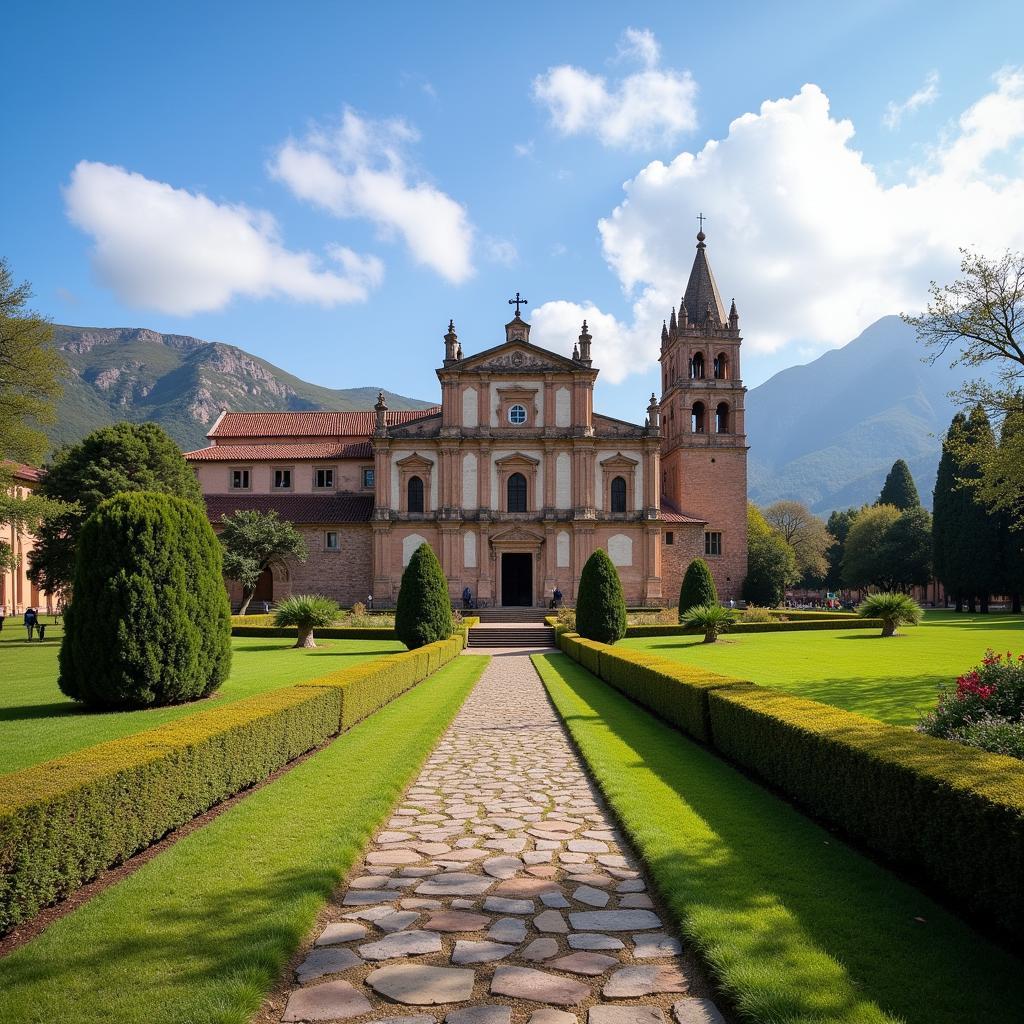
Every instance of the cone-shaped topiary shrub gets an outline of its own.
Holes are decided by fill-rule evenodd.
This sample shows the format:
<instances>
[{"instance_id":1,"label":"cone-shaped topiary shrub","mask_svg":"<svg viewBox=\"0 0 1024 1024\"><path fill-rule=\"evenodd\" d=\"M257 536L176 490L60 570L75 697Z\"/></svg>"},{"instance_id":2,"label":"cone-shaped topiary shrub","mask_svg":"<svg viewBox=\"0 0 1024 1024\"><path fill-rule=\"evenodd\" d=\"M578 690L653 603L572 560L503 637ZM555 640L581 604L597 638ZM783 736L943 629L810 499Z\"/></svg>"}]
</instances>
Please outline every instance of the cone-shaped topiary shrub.
<instances>
[{"instance_id":1,"label":"cone-shaped topiary shrub","mask_svg":"<svg viewBox=\"0 0 1024 1024\"><path fill-rule=\"evenodd\" d=\"M71 604L67 610L59 664L59 687L70 698L98 708L135 708L180 703L205 697L222 685L230 666L230 609L222 575L221 547L203 509L197 504L161 492L122 493L101 503L83 525L77 549Z\"/></svg>"},{"instance_id":2,"label":"cone-shaped topiary shrub","mask_svg":"<svg viewBox=\"0 0 1024 1024\"><path fill-rule=\"evenodd\" d=\"M719 603L715 584L708 565L703 559L698 558L691 561L684 576L681 587L679 605L679 621L684 623L686 613L693 607L715 605Z\"/></svg>"},{"instance_id":3,"label":"cone-shaped topiary shrub","mask_svg":"<svg viewBox=\"0 0 1024 1024\"><path fill-rule=\"evenodd\" d=\"M413 554L403 574L396 608L395 623L395 635L411 650L450 637L454 628L447 582L439 561L429 544L423 542Z\"/></svg>"},{"instance_id":4,"label":"cone-shaped topiary shrub","mask_svg":"<svg viewBox=\"0 0 1024 1024\"><path fill-rule=\"evenodd\" d=\"M607 553L598 547L588 559L583 568L580 579L576 605L576 631L585 638L612 645L626 634L626 609L620 580L616 569Z\"/></svg>"}]
</instances>

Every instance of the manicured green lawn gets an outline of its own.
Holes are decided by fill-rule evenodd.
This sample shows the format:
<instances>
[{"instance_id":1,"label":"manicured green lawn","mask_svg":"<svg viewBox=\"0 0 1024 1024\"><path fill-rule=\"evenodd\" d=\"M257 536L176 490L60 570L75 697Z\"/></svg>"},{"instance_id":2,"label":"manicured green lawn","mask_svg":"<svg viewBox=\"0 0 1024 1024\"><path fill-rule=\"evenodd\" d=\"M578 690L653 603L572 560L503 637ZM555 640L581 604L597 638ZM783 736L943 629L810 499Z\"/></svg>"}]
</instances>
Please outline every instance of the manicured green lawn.
<instances>
[{"instance_id":1,"label":"manicured green lawn","mask_svg":"<svg viewBox=\"0 0 1024 1024\"><path fill-rule=\"evenodd\" d=\"M1024 965L897 877L856 852L779 799L605 685L563 654L533 656L544 683L605 795L652 871L656 885L685 935L702 952L721 985L750 1021L778 1024L888 1024L901 1019L910 1024L1018 1023L1024 1003Z\"/></svg>"},{"instance_id":2,"label":"manicured green lawn","mask_svg":"<svg viewBox=\"0 0 1024 1024\"><path fill-rule=\"evenodd\" d=\"M86 746L132 734L196 712L327 673L387 653L406 650L399 641L357 640L322 640L316 650L292 649L290 639L234 638L234 652L230 677L216 695L198 703L150 710L126 712L90 712L63 696L57 686L57 657L62 629L47 624L46 641L27 643L25 630L9 618L0 634L0 774L45 761Z\"/></svg>"},{"instance_id":3,"label":"manicured green lawn","mask_svg":"<svg viewBox=\"0 0 1024 1024\"><path fill-rule=\"evenodd\" d=\"M463 655L269 786L258 791L53 926L0 963L0 1020L7 1024L41 1024L52 1021L99 1024L246 1024L314 923L317 914L436 743L488 661L487 657Z\"/></svg>"},{"instance_id":4,"label":"manicured green lawn","mask_svg":"<svg viewBox=\"0 0 1024 1024\"><path fill-rule=\"evenodd\" d=\"M900 636L882 640L875 631L850 630L767 633L727 636L714 645L702 644L701 638L685 636L625 639L618 646L649 652L794 693L897 725L913 725L922 713L934 707L939 684L953 685L957 676L980 662L987 648L1024 654L1024 617L1004 614L960 615L950 612L928 612L921 626L905 628Z\"/></svg>"}]
</instances>

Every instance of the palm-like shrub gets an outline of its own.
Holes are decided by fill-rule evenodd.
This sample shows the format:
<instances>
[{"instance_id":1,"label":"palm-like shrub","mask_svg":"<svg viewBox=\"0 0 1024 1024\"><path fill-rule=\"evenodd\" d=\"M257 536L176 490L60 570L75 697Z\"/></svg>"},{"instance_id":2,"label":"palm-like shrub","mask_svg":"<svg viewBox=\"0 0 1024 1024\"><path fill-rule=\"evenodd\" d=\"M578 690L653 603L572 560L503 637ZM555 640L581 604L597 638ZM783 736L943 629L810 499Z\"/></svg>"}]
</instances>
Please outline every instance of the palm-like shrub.
<instances>
[{"instance_id":1,"label":"palm-like shrub","mask_svg":"<svg viewBox=\"0 0 1024 1024\"><path fill-rule=\"evenodd\" d=\"M908 595L896 592L880 592L868 596L857 608L858 615L867 618L877 618L882 620L882 637L896 636L900 625L915 625L921 621L923 613L919 605Z\"/></svg>"},{"instance_id":2,"label":"palm-like shrub","mask_svg":"<svg viewBox=\"0 0 1024 1024\"><path fill-rule=\"evenodd\" d=\"M450 597L443 569L430 545L424 542L414 552L403 574L396 608L395 621L396 636L411 650L450 637L454 629Z\"/></svg>"},{"instance_id":3,"label":"palm-like shrub","mask_svg":"<svg viewBox=\"0 0 1024 1024\"><path fill-rule=\"evenodd\" d=\"M290 597L280 602L275 609L275 625L279 627L297 626L298 635L295 647L315 648L314 629L330 626L338 617L339 607L334 600L322 595L300 595Z\"/></svg>"},{"instance_id":4,"label":"palm-like shrub","mask_svg":"<svg viewBox=\"0 0 1024 1024\"><path fill-rule=\"evenodd\" d=\"M716 603L696 605L688 610L682 620L684 625L701 629L704 633L704 643L715 643L720 634L726 631L736 618L735 612Z\"/></svg>"},{"instance_id":5,"label":"palm-like shrub","mask_svg":"<svg viewBox=\"0 0 1024 1024\"><path fill-rule=\"evenodd\" d=\"M73 699L97 708L124 709L183 703L205 697L218 688L229 672L231 654L230 609L221 571L221 547L204 512L197 503L159 492L125 492L101 503L83 525L78 537L71 603L65 615L65 633L60 653L59 689Z\"/></svg>"},{"instance_id":6,"label":"palm-like shrub","mask_svg":"<svg viewBox=\"0 0 1024 1024\"><path fill-rule=\"evenodd\" d=\"M679 605L679 621L684 622L686 613L692 608L699 605L718 605L718 596L714 581L708 565L703 559L698 558L691 561L684 576L681 586Z\"/></svg>"},{"instance_id":7,"label":"palm-like shrub","mask_svg":"<svg viewBox=\"0 0 1024 1024\"><path fill-rule=\"evenodd\" d=\"M588 559L583 568L579 583L576 606L576 627L579 634L585 638L612 645L625 635L627 623L625 603L620 580L616 569L607 553L598 547Z\"/></svg>"}]
</instances>

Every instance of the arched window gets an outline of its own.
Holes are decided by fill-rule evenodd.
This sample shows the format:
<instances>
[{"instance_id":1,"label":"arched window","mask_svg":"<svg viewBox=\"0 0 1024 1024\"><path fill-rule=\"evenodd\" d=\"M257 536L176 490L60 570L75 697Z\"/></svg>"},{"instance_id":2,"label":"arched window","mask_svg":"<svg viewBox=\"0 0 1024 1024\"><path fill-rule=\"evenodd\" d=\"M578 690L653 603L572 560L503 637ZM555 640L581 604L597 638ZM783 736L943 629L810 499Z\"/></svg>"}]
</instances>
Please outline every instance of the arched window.
<instances>
[{"instance_id":1,"label":"arched window","mask_svg":"<svg viewBox=\"0 0 1024 1024\"><path fill-rule=\"evenodd\" d=\"M612 513L625 513L627 510L627 488L625 479L621 476L617 476L612 479L610 487L610 500Z\"/></svg>"},{"instance_id":2,"label":"arched window","mask_svg":"<svg viewBox=\"0 0 1024 1024\"><path fill-rule=\"evenodd\" d=\"M413 476L409 478L407 486L407 511L410 513L424 513L424 487L423 480L418 476Z\"/></svg>"},{"instance_id":3,"label":"arched window","mask_svg":"<svg viewBox=\"0 0 1024 1024\"><path fill-rule=\"evenodd\" d=\"M704 379L705 375L704 357L702 353L698 352L693 355L690 364L690 375L691 379Z\"/></svg>"},{"instance_id":4,"label":"arched window","mask_svg":"<svg viewBox=\"0 0 1024 1024\"><path fill-rule=\"evenodd\" d=\"M716 412L716 433L729 433L729 408L727 402L722 402L717 405Z\"/></svg>"},{"instance_id":5,"label":"arched window","mask_svg":"<svg viewBox=\"0 0 1024 1024\"><path fill-rule=\"evenodd\" d=\"M714 377L717 379L728 379L729 375L728 368L728 356L723 352L717 355L714 361Z\"/></svg>"},{"instance_id":6,"label":"arched window","mask_svg":"<svg viewBox=\"0 0 1024 1024\"><path fill-rule=\"evenodd\" d=\"M512 512L527 512L527 482L522 473L512 473L507 482L507 511Z\"/></svg>"},{"instance_id":7,"label":"arched window","mask_svg":"<svg viewBox=\"0 0 1024 1024\"><path fill-rule=\"evenodd\" d=\"M696 433L704 433L706 429L705 420L705 407L703 403L698 401L693 404L691 412L691 432Z\"/></svg>"}]
</instances>

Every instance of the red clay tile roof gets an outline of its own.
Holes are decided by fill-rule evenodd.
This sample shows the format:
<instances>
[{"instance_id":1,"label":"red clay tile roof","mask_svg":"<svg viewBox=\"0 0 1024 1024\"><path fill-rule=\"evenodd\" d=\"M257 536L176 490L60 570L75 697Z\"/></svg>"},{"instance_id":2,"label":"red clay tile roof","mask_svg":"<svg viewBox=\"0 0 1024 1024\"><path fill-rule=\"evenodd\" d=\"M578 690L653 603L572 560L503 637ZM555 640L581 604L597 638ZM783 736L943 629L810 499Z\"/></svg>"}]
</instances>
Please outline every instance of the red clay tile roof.
<instances>
[{"instance_id":1,"label":"red clay tile roof","mask_svg":"<svg viewBox=\"0 0 1024 1024\"><path fill-rule=\"evenodd\" d=\"M41 470L32 466L8 460L3 460L3 465L5 469L12 473L15 479L30 482L37 482L41 480L43 475Z\"/></svg>"},{"instance_id":2,"label":"red clay tile roof","mask_svg":"<svg viewBox=\"0 0 1024 1024\"><path fill-rule=\"evenodd\" d=\"M371 436L375 427L375 414L373 410L347 412L318 410L298 412L226 412L207 436L211 438L241 437L250 438L289 437L334 437ZM394 426L440 412L440 406L417 410L393 410L386 413L387 426Z\"/></svg>"},{"instance_id":3,"label":"red clay tile roof","mask_svg":"<svg viewBox=\"0 0 1024 1024\"><path fill-rule=\"evenodd\" d=\"M661 517L662 521L673 523L683 523L702 524L707 521L678 511L671 503L663 499L661 503Z\"/></svg>"},{"instance_id":4,"label":"red clay tile roof","mask_svg":"<svg viewBox=\"0 0 1024 1024\"><path fill-rule=\"evenodd\" d=\"M353 443L330 442L324 443L309 442L296 444L269 444L217 445L183 454L187 461L218 461L241 462L260 460L287 461L306 459L371 459L373 455L370 441L360 441Z\"/></svg>"},{"instance_id":5,"label":"red clay tile roof","mask_svg":"<svg viewBox=\"0 0 1024 1024\"><path fill-rule=\"evenodd\" d=\"M325 525L369 522L375 502L371 495L356 495L339 493L328 495L273 495L251 494L227 495L206 495L205 500L209 518L215 524L219 522L222 515L231 515L240 510L276 511L282 519L298 524L321 524Z\"/></svg>"}]
</instances>

